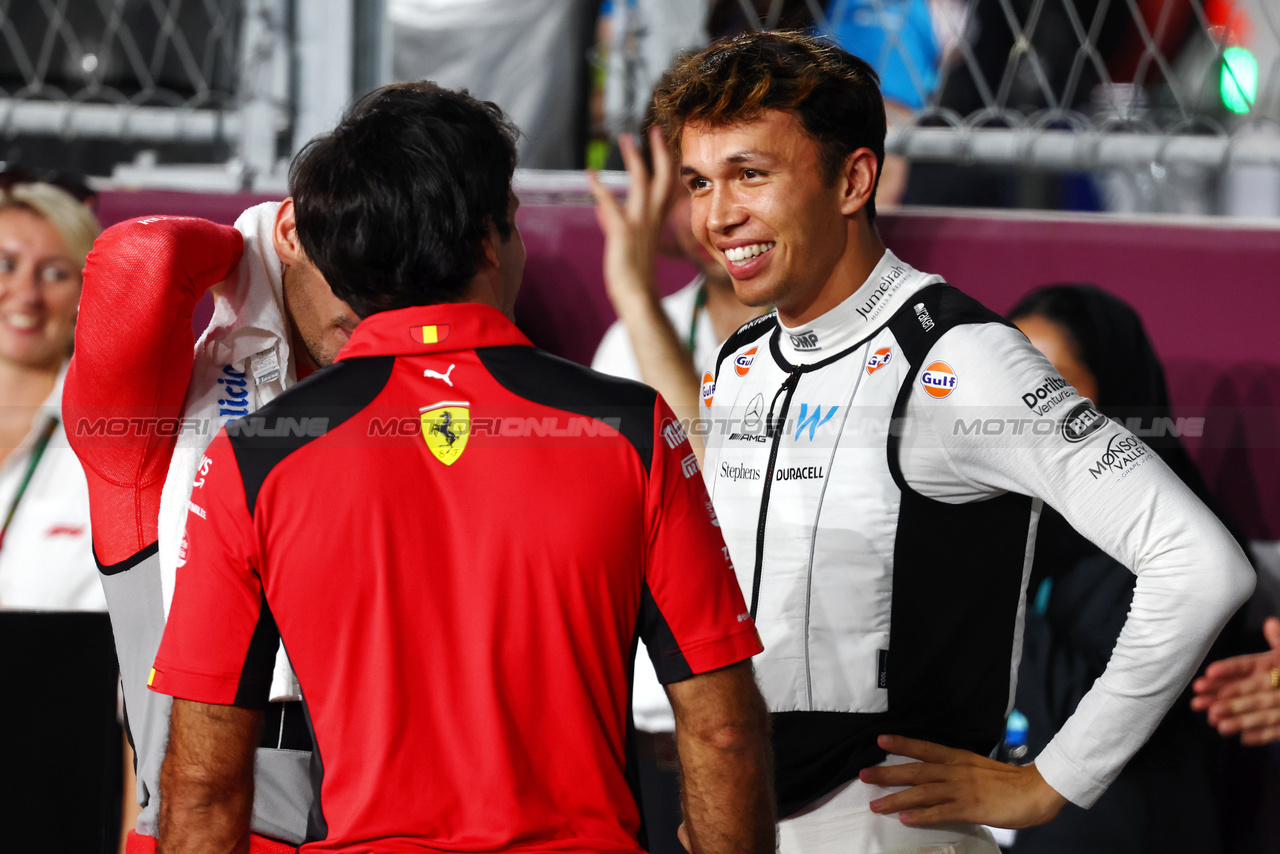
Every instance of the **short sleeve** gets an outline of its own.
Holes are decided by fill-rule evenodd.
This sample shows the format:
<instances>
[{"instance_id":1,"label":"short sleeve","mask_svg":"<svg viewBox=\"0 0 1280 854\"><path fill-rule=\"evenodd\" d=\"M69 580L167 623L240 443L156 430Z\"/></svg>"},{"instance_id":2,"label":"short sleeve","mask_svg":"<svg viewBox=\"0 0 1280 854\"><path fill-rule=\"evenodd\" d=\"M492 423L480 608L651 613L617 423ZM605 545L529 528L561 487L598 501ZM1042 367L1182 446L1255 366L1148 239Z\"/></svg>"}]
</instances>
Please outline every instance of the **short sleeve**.
<instances>
[{"instance_id":1,"label":"short sleeve","mask_svg":"<svg viewBox=\"0 0 1280 854\"><path fill-rule=\"evenodd\" d=\"M148 684L153 690L179 698L205 703L260 708L267 704L279 636L263 592L253 520L248 512L240 470L224 429L210 446L198 468L188 509L186 532L181 546L173 600L159 652Z\"/></svg>"},{"instance_id":2,"label":"short sleeve","mask_svg":"<svg viewBox=\"0 0 1280 854\"><path fill-rule=\"evenodd\" d=\"M648 548L639 627L659 680L665 684L746 660L763 649L739 587L697 460L682 428L660 397L655 407L654 450L646 501Z\"/></svg>"}]
</instances>

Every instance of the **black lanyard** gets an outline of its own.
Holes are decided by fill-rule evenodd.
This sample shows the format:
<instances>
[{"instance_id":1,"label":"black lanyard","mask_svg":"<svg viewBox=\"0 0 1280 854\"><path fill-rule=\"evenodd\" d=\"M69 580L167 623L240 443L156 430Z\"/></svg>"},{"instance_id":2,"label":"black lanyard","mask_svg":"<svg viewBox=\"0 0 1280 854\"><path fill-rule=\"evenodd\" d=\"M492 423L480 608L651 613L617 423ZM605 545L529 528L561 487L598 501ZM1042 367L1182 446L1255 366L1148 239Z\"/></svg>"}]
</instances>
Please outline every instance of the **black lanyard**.
<instances>
[{"instance_id":1,"label":"black lanyard","mask_svg":"<svg viewBox=\"0 0 1280 854\"><path fill-rule=\"evenodd\" d=\"M694 353L696 348L698 317L707 302L707 290L705 282L699 286L695 299L695 302L689 329L687 341L687 348L691 355Z\"/></svg>"},{"instance_id":2,"label":"black lanyard","mask_svg":"<svg viewBox=\"0 0 1280 854\"><path fill-rule=\"evenodd\" d=\"M46 423L33 447L26 469L4 519L3 525L0 529L0 548L2 548L7 532L37 467L59 423L59 418L51 417Z\"/></svg>"}]
</instances>

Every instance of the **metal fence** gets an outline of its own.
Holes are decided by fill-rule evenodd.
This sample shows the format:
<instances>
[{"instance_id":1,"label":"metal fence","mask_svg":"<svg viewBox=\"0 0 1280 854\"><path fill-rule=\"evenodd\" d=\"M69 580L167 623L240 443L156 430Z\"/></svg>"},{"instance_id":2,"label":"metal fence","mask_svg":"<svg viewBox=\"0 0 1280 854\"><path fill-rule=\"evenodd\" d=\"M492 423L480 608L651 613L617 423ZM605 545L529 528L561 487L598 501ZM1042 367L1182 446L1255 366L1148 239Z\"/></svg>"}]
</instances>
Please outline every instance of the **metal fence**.
<instances>
[{"instance_id":1,"label":"metal fence","mask_svg":"<svg viewBox=\"0 0 1280 854\"><path fill-rule=\"evenodd\" d=\"M1273 0L719 0L687 0L690 19L727 5L748 28L803 24L828 33L878 66L895 109L887 149L917 160L1073 169L1165 164L1175 167L1280 166L1280 4ZM24 136L105 140L144 146L175 143L207 147L218 172L211 185L279 186L282 162L306 140L332 123L352 94L386 80L385 0L0 0L0 140ZM645 7L645 0L615 0L615 7ZM669 10L678 0L647 4Z\"/></svg>"},{"instance_id":2,"label":"metal fence","mask_svg":"<svg viewBox=\"0 0 1280 854\"><path fill-rule=\"evenodd\" d=\"M1280 164L1280 5L1273 0L833 0L826 3L804 0L816 26L874 64L884 77L886 94L904 108L889 132L888 150L919 160L1071 169L1130 166L1155 162L1212 167ZM739 2L757 27L769 27L783 18L788 1Z\"/></svg>"}]
</instances>

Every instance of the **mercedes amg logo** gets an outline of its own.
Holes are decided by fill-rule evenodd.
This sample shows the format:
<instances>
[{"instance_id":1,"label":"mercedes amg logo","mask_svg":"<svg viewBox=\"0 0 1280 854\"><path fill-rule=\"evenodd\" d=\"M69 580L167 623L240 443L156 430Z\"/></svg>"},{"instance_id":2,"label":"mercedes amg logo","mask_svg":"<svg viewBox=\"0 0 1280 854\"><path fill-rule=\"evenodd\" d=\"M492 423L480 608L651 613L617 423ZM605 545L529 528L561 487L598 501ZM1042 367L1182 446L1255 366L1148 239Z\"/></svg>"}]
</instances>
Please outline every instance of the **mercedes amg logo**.
<instances>
[{"instance_id":1,"label":"mercedes amg logo","mask_svg":"<svg viewBox=\"0 0 1280 854\"><path fill-rule=\"evenodd\" d=\"M743 425L745 429L754 431L758 429L762 423L763 409L763 394L758 394L751 400L743 419Z\"/></svg>"}]
</instances>

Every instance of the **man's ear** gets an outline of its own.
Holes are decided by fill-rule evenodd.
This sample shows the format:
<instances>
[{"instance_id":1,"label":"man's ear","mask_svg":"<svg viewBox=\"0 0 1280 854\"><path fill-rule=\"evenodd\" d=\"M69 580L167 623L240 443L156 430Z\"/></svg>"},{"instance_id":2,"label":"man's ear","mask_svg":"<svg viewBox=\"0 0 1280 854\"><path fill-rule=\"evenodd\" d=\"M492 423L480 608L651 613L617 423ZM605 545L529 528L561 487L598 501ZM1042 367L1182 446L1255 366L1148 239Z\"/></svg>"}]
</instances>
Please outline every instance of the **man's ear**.
<instances>
[{"instance_id":1,"label":"man's ear","mask_svg":"<svg viewBox=\"0 0 1280 854\"><path fill-rule=\"evenodd\" d=\"M875 154L869 149L864 147L851 152L845 159L839 179L842 191L840 205L841 213L849 217L863 209L874 195L879 168Z\"/></svg>"},{"instance_id":2,"label":"man's ear","mask_svg":"<svg viewBox=\"0 0 1280 854\"><path fill-rule=\"evenodd\" d=\"M306 259L306 254L299 239L296 226L296 217L293 199L289 197L282 202L277 212L272 232L273 245L278 258L286 265L296 264Z\"/></svg>"},{"instance_id":3,"label":"man's ear","mask_svg":"<svg viewBox=\"0 0 1280 854\"><path fill-rule=\"evenodd\" d=\"M496 228L490 225L485 236L480 242L480 263L482 267L496 271L500 269L501 265L500 257L494 241L498 239Z\"/></svg>"}]
</instances>

